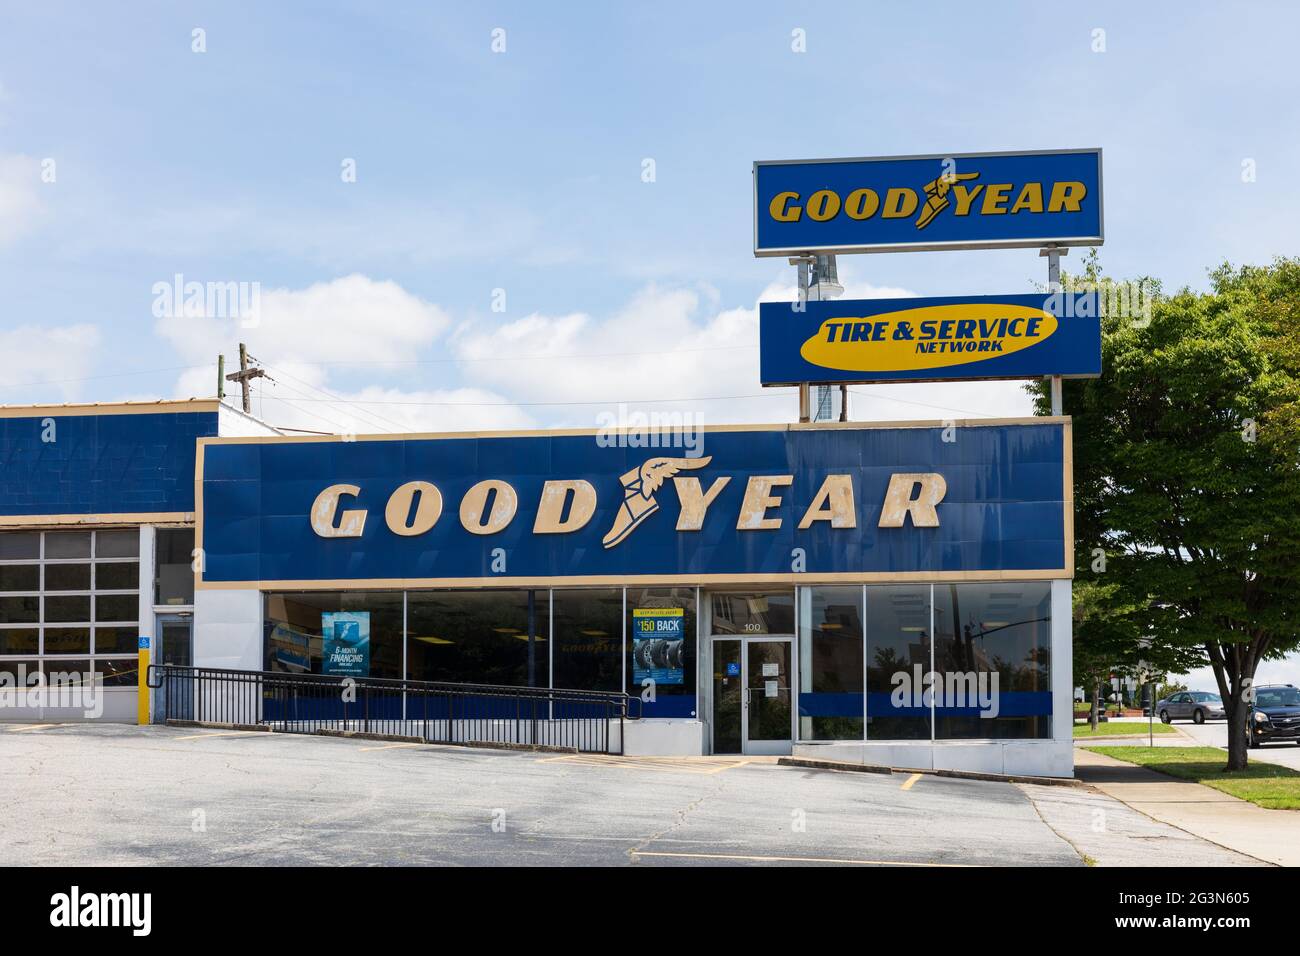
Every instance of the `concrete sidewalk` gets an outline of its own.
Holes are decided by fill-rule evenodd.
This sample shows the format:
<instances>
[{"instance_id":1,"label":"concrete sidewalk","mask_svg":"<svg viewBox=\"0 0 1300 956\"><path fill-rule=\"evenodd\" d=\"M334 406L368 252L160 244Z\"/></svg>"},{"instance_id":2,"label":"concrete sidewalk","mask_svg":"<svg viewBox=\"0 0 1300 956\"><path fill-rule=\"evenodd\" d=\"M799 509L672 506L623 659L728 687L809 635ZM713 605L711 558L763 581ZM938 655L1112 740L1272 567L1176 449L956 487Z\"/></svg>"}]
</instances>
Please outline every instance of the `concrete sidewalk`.
<instances>
[{"instance_id":1,"label":"concrete sidewalk","mask_svg":"<svg viewBox=\"0 0 1300 956\"><path fill-rule=\"evenodd\" d=\"M1203 785L1177 779L1158 772L1086 750L1075 749L1075 777L1151 818L1176 827L1219 845L1273 864L1300 867L1300 812L1265 809Z\"/></svg>"}]
</instances>

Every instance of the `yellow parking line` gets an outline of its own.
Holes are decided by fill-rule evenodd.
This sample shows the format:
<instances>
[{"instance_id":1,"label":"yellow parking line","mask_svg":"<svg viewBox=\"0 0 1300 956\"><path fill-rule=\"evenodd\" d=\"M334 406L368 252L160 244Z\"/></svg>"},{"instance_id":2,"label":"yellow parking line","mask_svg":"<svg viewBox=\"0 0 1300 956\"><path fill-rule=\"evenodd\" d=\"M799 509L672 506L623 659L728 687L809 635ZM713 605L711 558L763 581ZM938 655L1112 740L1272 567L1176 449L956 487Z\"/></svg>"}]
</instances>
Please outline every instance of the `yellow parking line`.
<instances>
[{"instance_id":1,"label":"yellow parking line","mask_svg":"<svg viewBox=\"0 0 1300 956\"><path fill-rule=\"evenodd\" d=\"M250 736L270 736L262 732L246 731L233 731L231 732L219 732L176 737L175 740L182 741L199 740L208 738L225 737Z\"/></svg>"},{"instance_id":2,"label":"yellow parking line","mask_svg":"<svg viewBox=\"0 0 1300 956\"><path fill-rule=\"evenodd\" d=\"M49 724L29 724L7 727L8 732L22 732L47 729L63 726L63 724L55 723Z\"/></svg>"},{"instance_id":3,"label":"yellow parking line","mask_svg":"<svg viewBox=\"0 0 1300 956\"><path fill-rule=\"evenodd\" d=\"M404 748L424 746L424 744L413 742L398 742L380 746L358 748L361 752L372 751L379 751L398 748Z\"/></svg>"},{"instance_id":4,"label":"yellow parking line","mask_svg":"<svg viewBox=\"0 0 1300 956\"><path fill-rule=\"evenodd\" d=\"M900 787L901 790L910 790L916 782L922 778L922 774L917 773L911 775Z\"/></svg>"},{"instance_id":5,"label":"yellow parking line","mask_svg":"<svg viewBox=\"0 0 1300 956\"><path fill-rule=\"evenodd\" d=\"M658 852L630 850L629 855L637 856L764 862L848 864L879 866L926 867L935 868L966 868L970 865L926 862L887 861L843 858L830 858L717 854L670 852Z\"/></svg>"}]
</instances>

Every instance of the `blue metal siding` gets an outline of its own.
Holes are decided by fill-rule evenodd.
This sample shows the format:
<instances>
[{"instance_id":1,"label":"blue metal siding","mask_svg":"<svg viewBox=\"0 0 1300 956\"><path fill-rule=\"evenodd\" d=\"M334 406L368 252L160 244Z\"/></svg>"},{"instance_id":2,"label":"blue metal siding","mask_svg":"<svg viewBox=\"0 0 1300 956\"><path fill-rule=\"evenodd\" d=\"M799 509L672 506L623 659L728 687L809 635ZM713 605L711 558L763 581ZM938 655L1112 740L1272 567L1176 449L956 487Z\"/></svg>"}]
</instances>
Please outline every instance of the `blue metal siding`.
<instances>
[{"instance_id":1,"label":"blue metal siding","mask_svg":"<svg viewBox=\"0 0 1300 956\"><path fill-rule=\"evenodd\" d=\"M218 414L214 412L52 415L0 419L0 516L22 516L172 512L193 512L196 438L217 435ZM47 421L53 421L55 441L43 441Z\"/></svg>"},{"instance_id":2,"label":"blue metal siding","mask_svg":"<svg viewBox=\"0 0 1300 956\"><path fill-rule=\"evenodd\" d=\"M1045 571L1065 569L1063 425L1045 423L958 428L956 441L945 441L942 427L707 432L703 444L709 465L692 473L706 488L720 475L732 479L709 508L702 531L676 532L678 504L671 480L655 493L662 512L654 514L618 545L606 549L601 542L624 498L619 475L671 450L601 447L592 436L480 437L378 441L215 444L205 451L203 542L207 581L421 579L525 577L562 579L573 576L790 574L793 548L804 549L808 574L849 573ZM884 495L893 472L940 472L948 482L937 528L877 528ZM544 480L585 478L597 489L598 505L589 525L569 534L533 534L533 520ZM461 498L472 484L487 478L505 479L518 491L519 511L506 529L491 535L469 535L457 519ZM434 528L416 537L398 537L384 523L385 504L396 486L417 479L434 482L443 495L444 512ZM321 490L337 482L358 485L361 493L341 507L368 511L363 537L324 539L313 533L308 513ZM798 531L797 523L827 473L851 474L857 499L857 528L831 530L822 522ZM794 475L771 514L783 518L779 531L737 532L737 514L750 475ZM493 549L509 555L505 575L493 574Z\"/></svg>"}]
</instances>

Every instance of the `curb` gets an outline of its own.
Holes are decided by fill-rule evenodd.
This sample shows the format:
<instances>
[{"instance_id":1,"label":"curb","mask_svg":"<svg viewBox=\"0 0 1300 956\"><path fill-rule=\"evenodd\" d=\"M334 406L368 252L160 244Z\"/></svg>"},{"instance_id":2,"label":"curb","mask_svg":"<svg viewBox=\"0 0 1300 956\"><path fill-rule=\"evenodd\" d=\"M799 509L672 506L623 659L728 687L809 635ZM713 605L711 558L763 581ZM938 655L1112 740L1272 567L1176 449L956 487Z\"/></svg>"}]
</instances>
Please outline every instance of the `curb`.
<instances>
[{"instance_id":1,"label":"curb","mask_svg":"<svg viewBox=\"0 0 1300 956\"><path fill-rule=\"evenodd\" d=\"M309 735L378 741L412 743L427 743L422 738L409 735L385 734L343 730L325 729L317 729Z\"/></svg>"},{"instance_id":2,"label":"curb","mask_svg":"<svg viewBox=\"0 0 1300 956\"><path fill-rule=\"evenodd\" d=\"M778 765L824 770L889 774L921 774L960 779L979 780L997 782L1065 786L1087 788L1087 784L1074 778L1048 777L942 769L904 768L792 757L782 757L777 760Z\"/></svg>"},{"instance_id":3,"label":"curb","mask_svg":"<svg viewBox=\"0 0 1300 956\"><path fill-rule=\"evenodd\" d=\"M192 728L205 728L242 731L247 732L258 732L273 733L272 727L262 725L222 722L202 721L179 719L166 719L165 726Z\"/></svg>"}]
</instances>

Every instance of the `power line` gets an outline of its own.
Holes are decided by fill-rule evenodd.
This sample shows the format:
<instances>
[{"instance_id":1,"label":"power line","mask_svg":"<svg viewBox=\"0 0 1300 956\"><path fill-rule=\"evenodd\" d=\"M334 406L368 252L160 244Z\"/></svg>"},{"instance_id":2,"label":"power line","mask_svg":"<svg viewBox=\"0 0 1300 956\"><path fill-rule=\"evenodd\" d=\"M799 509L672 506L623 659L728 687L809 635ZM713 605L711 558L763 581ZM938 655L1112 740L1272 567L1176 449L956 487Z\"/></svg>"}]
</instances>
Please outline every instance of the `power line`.
<instances>
[{"instance_id":1,"label":"power line","mask_svg":"<svg viewBox=\"0 0 1300 956\"><path fill-rule=\"evenodd\" d=\"M365 414L370 422L395 428L400 432L408 430L409 426L369 411L363 407L364 402L353 399L348 399L317 386L289 373L278 367L272 367L277 375L291 379L337 403L353 407L357 414ZM313 399L291 386L285 385L306 401L321 401Z\"/></svg>"},{"instance_id":2,"label":"power line","mask_svg":"<svg viewBox=\"0 0 1300 956\"><path fill-rule=\"evenodd\" d=\"M395 361L374 360L370 361L359 361L355 360L311 362L307 364L323 366L358 366L375 365L380 366L454 364L463 363L515 361L542 361L546 360L646 356L651 357L693 353L729 351L757 351L758 345L725 346L688 348L666 350L566 353L549 353L509 356L459 357L439 359Z\"/></svg>"}]
</instances>

